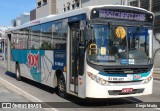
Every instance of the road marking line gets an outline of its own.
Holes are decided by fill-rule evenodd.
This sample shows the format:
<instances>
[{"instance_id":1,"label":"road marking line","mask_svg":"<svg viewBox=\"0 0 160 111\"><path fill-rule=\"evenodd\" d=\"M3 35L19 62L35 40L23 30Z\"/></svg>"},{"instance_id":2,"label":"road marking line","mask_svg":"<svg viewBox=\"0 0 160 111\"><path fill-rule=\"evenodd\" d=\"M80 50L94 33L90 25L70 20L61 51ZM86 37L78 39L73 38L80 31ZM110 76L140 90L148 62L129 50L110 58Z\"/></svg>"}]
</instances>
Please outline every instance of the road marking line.
<instances>
[{"instance_id":1,"label":"road marking line","mask_svg":"<svg viewBox=\"0 0 160 111\"><path fill-rule=\"evenodd\" d=\"M26 95L30 96L32 98L38 102L40 102L45 103L45 102L37 98L30 94L26 92L14 85L4 79L0 77L0 81L1 80L13 87L20 91ZM59 111L55 108L48 108L51 110L55 111ZM46 104L44 105L46 105L50 107L52 107ZM47 108L45 108L47 109L49 109Z\"/></svg>"},{"instance_id":2,"label":"road marking line","mask_svg":"<svg viewBox=\"0 0 160 111\"><path fill-rule=\"evenodd\" d=\"M156 108L154 109L160 110L160 108Z\"/></svg>"}]
</instances>

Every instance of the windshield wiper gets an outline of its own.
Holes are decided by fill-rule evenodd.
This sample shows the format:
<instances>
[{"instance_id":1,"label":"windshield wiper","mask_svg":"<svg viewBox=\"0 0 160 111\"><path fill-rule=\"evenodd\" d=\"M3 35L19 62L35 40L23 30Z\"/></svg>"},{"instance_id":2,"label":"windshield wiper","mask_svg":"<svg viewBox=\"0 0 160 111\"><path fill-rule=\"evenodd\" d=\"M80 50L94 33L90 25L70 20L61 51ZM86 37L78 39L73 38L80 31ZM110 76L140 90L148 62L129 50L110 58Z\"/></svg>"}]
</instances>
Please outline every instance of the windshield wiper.
<instances>
[{"instance_id":1,"label":"windshield wiper","mask_svg":"<svg viewBox=\"0 0 160 111\"><path fill-rule=\"evenodd\" d=\"M112 22L108 22L109 29L113 30L114 28L114 24L113 26Z\"/></svg>"}]
</instances>

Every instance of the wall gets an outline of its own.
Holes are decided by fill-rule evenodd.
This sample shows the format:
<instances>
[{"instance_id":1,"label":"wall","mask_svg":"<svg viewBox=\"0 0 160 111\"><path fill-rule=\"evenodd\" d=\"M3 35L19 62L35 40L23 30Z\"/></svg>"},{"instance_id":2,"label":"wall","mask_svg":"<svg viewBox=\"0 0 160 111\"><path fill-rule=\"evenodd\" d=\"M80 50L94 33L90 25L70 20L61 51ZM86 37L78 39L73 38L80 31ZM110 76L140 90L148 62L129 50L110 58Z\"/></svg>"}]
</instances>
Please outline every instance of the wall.
<instances>
[{"instance_id":1,"label":"wall","mask_svg":"<svg viewBox=\"0 0 160 111\"><path fill-rule=\"evenodd\" d=\"M82 7L90 6L95 5L121 5L121 0L82 0Z\"/></svg>"},{"instance_id":2,"label":"wall","mask_svg":"<svg viewBox=\"0 0 160 111\"><path fill-rule=\"evenodd\" d=\"M36 14L36 19L46 16L50 15L49 4L50 3L45 4L47 5L41 5L41 7L38 7L37 5ZM41 1L42 4L43 4L42 0L41 0L37 0L37 4L39 1ZM47 1L50 2L49 0Z\"/></svg>"},{"instance_id":3,"label":"wall","mask_svg":"<svg viewBox=\"0 0 160 111\"><path fill-rule=\"evenodd\" d=\"M36 9L32 9L34 10L30 11L30 21L37 19L36 18Z\"/></svg>"},{"instance_id":4,"label":"wall","mask_svg":"<svg viewBox=\"0 0 160 111\"><path fill-rule=\"evenodd\" d=\"M153 42L153 51L154 53L152 54L155 54L154 63L154 67L156 68L160 68L160 50L159 50L156 52L155 52L157 49L160 49L160 43L159 45L158 41L155 40L155 36L154 35ZM160 39L160 33L158 34L156 34L156 37L159 41Z\"/></svg>"},{"instance_id":5,"label":"wall","mask_svg":"<svg viewBox=\"0 0 160 111\"><path fill-rule=\"evenodd\" d=\"M55 3L56 5L56 0L47 0L47 3L45 4L44 5L43 0L37 0L36 4L41 1L41 5L39 8L37 4L36 13L36 19L44 17L49 15L56 14L56 10Z\"/></svg>"},{"instance_id":6,"label":"wall","mask_svg":"<svg viewBox=\"0 0 160 111\"><path fill-rule=\"evenodd\" d=\"M79 0L80 6L80 7L84 8L83 7L89 6L100 5L121 5L121 2L124 0ZM71 3L70 4L70 8L72 11L72 5L74 2L73 1L75 0L57 0L56 7L57 5L57 13L63 13L64 11L63 12L64 6L64 5L67 6L67 2Z\"/></svg>"}]
</instances>

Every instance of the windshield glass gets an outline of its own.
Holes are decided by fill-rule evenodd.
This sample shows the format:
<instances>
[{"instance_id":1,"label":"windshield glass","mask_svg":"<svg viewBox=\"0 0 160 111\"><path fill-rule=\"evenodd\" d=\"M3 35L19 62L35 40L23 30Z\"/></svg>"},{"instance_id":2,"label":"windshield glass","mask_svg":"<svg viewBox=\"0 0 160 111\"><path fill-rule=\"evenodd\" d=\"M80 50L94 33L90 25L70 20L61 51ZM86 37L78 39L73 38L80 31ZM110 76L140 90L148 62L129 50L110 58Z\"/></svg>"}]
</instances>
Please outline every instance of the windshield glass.
<instances>
[{"instance_id":1,"label":"windshield glass","mask_svg":"<svg viewBox=\"0 0 160 111\"><path fill-rule=\"evenodd\" d=\"M93 63L95 64L104 65L122 65L120 64L126 65L130 64L131 65L144 65L149 64L149 37L148 28L140 27L130 27L118 26L98 25L92 25L90 31L91 40L90 41L88 47L88 60Z\"/></svg>"}]
</instances>

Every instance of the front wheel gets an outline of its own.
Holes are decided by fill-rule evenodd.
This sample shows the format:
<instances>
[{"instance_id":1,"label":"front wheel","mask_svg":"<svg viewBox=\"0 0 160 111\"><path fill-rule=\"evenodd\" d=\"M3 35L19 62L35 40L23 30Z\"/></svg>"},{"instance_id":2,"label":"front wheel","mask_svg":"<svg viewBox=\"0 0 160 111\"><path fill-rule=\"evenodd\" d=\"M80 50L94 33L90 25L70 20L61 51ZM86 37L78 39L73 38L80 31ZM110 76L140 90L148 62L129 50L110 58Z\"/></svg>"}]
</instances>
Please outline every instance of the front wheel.
<instances>
[{"instance_id":1,"label":"front wheel","mask_svg":"<svg viewBox=\"0 0 160 111\"><path fill-rule=\"evenodd\" d=\"M57 82L58 95L63 98L66 98L67 97L66 90L66 85L65 81L64 76L61 75L58 79Z\"/></svg>"},{"instance_id":2,"label":"front wheel","mask_svg":"<svg viewBox=\"0 0 160 111\"><path fill-rule=\"evenodd\" d=\"M19 82L21 79L20 72L20 68L19 64L16 64L16 78Z\"/></svg>"}]
</instances>

